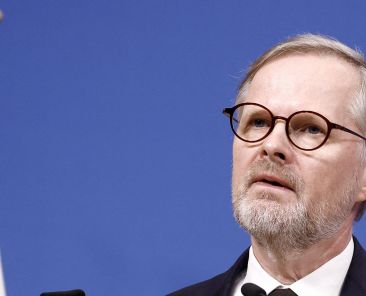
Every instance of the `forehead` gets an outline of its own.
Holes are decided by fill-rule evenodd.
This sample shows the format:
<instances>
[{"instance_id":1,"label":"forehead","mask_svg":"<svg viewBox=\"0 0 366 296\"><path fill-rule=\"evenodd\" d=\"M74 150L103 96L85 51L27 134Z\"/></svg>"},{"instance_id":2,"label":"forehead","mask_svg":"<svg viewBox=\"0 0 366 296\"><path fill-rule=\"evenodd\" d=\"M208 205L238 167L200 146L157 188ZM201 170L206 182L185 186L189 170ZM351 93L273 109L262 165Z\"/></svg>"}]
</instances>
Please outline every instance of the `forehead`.
<instances>
[{"instance_id":1,"label":"forehead","mask_svg":"<svg viewBox=\"0 0 366 296\"><path fill-rule=\"evenodd\" d=\"M357 68L342 59L332 55L307 54L303 55L297 54L282 57L270 62L262 67L256 74L253 79L247 92L245 101L259 103L269 107L275 114L286 116L299 110L312 110L323 114L334 120L334 116L340 117L345 116L346 110L345 106L349 106L360 85L360 74Z\"/></svg>"}]
</instances>

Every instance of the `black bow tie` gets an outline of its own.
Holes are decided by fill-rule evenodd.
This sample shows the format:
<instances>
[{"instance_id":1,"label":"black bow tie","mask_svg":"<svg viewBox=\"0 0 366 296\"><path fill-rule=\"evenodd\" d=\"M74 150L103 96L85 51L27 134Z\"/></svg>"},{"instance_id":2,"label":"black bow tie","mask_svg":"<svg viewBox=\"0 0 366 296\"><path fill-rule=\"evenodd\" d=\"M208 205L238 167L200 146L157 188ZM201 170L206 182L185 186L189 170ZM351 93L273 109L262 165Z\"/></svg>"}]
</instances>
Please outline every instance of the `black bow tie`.
<instances>
[{"instance_id":1,"label":"black bow tie","mask_svg":"<svg viewBox=\"0 0 366 296\"><path fill-rule=\"evenodd\" d=\"M290 289L276 289L272 291L268 296L297 296L297 294Z\"/></svg>"},{"instance_id":2,"label":"black bow tie","mask_svg":"<svg viewBox=\"0 0 366 296\"><path fill-rule=\"evenodd\" d=\"M267 296L267 295L264 289L252 283L245 283L241 288L242 295L247 296ZM274 289L268 296L297 296L296 292L295 294L291 289Z\"/></svg>"}]
</instances>

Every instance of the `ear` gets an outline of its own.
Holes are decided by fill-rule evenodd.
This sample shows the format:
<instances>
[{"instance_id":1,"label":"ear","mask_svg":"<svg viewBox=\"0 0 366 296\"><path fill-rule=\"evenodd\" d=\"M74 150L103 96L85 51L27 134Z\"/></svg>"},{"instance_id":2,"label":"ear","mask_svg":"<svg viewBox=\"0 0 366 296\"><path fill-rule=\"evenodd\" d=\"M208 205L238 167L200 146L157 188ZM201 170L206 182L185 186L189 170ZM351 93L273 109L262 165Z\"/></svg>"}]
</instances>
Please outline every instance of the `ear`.
<instances>
[{"instance_id":1,"label":"ear","mask_svg":"<svg viewBox=\"0 0 366 296\"><path fill-rule=\"evenodd\" d=\"M357 202L361 202L366 201L366 167L365 165L363 169L361 169L360 184L360 190L357 196L355 201Z\"/></svg>"},{"instance_id":2,"label":"ear","mask_svg":"<svg viewBox=\"0 0 366 296\"><path fill-rule=\"evenodd\" d=\"M362 202L366 200L366 186L362 186L360 191L356 199L356 202Z\"/></svg>"}]
</instances>

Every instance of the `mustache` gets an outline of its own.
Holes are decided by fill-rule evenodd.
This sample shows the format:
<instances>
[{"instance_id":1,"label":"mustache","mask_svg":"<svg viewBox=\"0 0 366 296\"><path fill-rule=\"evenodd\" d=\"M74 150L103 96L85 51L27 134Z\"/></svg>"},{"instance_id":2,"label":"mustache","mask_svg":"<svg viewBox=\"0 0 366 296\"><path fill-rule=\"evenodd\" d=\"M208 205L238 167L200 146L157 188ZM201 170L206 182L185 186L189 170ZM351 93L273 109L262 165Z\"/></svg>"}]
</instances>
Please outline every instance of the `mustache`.
<instances>
[{"instance_id":1,"label":"mustache","mask_svg":"<svg viewBox=\"0 0 366 296\"><path fill-rule=\"evenodd\" d=\"M266 159L260 159L251 164L247 171L246 178L246 182L247 188L256 180L258 176L264 173L269 173L274 175L286 181L292 189L296 192L301 192L304 187L304 182L302 178L290 168L276 163Z\"/></svg>"}]
</instances>

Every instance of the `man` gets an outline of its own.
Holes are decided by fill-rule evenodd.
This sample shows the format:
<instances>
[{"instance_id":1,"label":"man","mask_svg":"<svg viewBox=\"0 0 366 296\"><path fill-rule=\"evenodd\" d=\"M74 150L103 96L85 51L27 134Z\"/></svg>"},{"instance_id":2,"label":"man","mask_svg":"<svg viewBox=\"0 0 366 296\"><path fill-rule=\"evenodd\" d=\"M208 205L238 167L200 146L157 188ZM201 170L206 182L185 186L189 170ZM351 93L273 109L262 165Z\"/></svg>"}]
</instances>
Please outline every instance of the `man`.
<instances>
[{"instance_id":1,"label":"man","mask_svg":"<svg viewBox=\"0 0 366 296\"><path fill-rule=\"evenodd\" d=\"M362 217L366 196L366 94L366 61L360 53L333 39L318 35L304 34L290 39L270 49L252 64L239 89L236 105L223 111L230 117L231 127L235 135L233 145L232 201L235 219L251 236L252 247L244 252L234 265L226 272L206 281L181 290L170 295L249 295L349 296L366 295L366 253L352 235L352 223ZM250 292L251 286L259 292Z\"/></svg>"}]
</instances>

